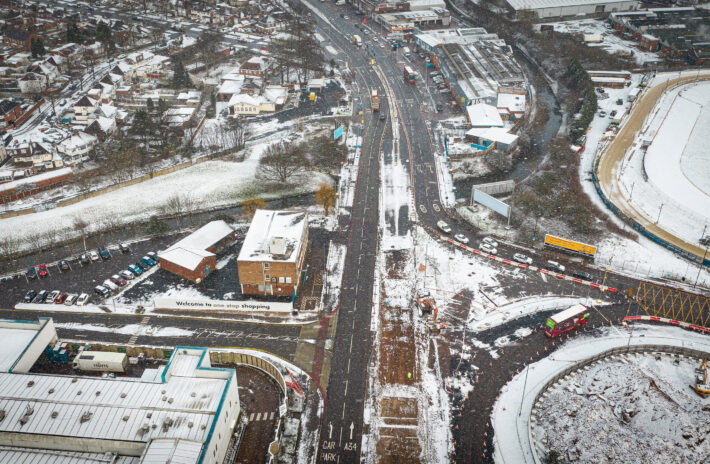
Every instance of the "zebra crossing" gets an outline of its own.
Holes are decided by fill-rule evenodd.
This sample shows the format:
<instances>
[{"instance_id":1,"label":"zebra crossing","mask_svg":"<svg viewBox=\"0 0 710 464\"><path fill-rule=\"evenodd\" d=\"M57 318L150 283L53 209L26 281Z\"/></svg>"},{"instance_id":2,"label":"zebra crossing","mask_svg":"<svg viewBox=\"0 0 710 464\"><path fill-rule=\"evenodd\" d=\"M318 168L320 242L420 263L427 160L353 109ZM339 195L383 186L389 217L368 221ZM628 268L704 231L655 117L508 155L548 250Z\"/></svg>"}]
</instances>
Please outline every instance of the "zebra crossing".
<instances>
[{"instance_id":1,"label":"zebra crossing","mask_svg":"<svg viewBox=\"0 0 710 464\"><path fill-rule=\"evenodd\" d=\"M252 412L249 417L249 422L256 421L265 420L269 420L269 421L273 420L275 416L275 412L271 410L270 414L269 412L259 413L254 413Z\"/></svg>"},{"instance_id":2,"label":"zebra crossing","mask_svg":"<svg viewBox=\"0 0 710 464\"><path fill-rule=\"evenodd\" d=\"M128 342L131 345L136 343L139 336L139 333L134 333L130 338ZM150 319L150 316L146 316L141 319L140 326L145 326L149 323Z\"/></svg>"}]
</instances>

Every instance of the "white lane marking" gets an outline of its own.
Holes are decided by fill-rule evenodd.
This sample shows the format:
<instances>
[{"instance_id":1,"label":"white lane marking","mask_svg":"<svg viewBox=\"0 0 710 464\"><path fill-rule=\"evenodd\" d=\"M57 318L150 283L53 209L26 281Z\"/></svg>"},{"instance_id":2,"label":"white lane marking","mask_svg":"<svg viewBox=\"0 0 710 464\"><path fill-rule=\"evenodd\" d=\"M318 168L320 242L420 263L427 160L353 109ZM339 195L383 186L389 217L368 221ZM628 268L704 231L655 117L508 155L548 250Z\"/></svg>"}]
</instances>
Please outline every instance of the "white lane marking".
<instances>
[{"instance_id":1,"label":"white lane marking","mask_svg":"<svg viewBox=\"0 0 710 464\"><path fill-rule=\"evenodd\" d=\"M545 274L541 273L540 274L541 277L544 282L548 282L547 277Z\"/></svg>"}]
</instances>

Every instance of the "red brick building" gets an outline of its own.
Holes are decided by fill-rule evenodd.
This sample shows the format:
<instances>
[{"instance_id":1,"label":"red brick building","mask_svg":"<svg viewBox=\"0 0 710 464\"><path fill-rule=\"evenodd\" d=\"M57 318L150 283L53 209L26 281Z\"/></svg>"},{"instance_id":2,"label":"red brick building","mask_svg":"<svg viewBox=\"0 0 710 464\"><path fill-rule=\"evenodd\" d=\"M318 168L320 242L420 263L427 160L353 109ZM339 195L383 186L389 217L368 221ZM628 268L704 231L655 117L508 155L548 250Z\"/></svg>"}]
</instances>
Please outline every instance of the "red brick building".
<instances>
[{"instance_id":1,"label":"red brick building","mask_svg":"<svg viewBox=\"0 0 710 464\"><path fill-rule=\"evenodd\" d=\"M36 40L38 37L37 35L24 29L18 29L13 27L9 27L5 29L3 37L3 43L8 46L22 47L26 50L30 50L32 40Z\"/></svg>"},{"instance_id":2,"label":"red brick building","mask_svg":"<svg viewBox=\"0 0 710 464\"><path fill-rule=\"evenodd\" d=\"M308 217L306 213L287 211L279 211L257 210L245 239L237 261L239 278L242 293L246 295L262 295L295 296L302 277L302 272L308 245Z\"/></svg>"},{"instance_id":3,"label":"red brick building","mask_svg":"<svg viewBox=\"0 0 710 464\"><path fill-rule=\"evenodd\" d=\"M20 104L8 99L0 100L0 130L12 127L18 120L22 116L23 112Z\"/></svg>"},{"instance_id":4,"label":"red brick building","mask_svg":"<svg viewBox=\"0 0 710 464\"><path fill-rule=\"evenodd\" d=\"M160 267L167 271L191 281L198 283L207 277L216 270L216 254L225 249L234 242L234 232L230 226L223 221L212 221L176 243L166 250L159 253Z\"/></svg>"}]
</instances>

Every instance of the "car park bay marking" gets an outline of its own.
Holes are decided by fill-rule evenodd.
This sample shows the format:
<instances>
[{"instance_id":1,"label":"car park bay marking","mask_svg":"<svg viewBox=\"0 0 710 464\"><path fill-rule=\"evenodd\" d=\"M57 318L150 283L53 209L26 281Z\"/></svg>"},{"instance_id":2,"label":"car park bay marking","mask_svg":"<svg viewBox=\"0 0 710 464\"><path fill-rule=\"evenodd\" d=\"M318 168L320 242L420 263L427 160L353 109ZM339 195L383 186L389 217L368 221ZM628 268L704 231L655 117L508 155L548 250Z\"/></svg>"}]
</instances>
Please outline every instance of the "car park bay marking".
<instances>
[{"instance_id":1,"label":"car park bay marking","mask_svg":"<svg viewBox=\"0 0 710 464\"><path fill-rule=\"evenodd\" d=\"M543 273L541 269L540 275L542 279L544 282L548 282L547 278L544 272Z\"/></svg>"}]
</instances>

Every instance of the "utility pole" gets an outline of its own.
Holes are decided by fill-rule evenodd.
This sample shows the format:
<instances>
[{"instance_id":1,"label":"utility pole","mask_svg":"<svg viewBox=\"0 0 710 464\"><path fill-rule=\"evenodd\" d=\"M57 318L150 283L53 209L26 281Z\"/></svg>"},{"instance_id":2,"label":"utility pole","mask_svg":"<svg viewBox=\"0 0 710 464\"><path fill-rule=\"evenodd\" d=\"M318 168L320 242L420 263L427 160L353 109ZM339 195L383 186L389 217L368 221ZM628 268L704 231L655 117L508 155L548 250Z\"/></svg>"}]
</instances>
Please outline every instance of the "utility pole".
<instances>
[{"instance_id":1,"label":"utility pole","mask_svg":"<svg viewBox=\"0 0 710 464\"><path fill-rule=\"evenodd\" d=\"M660 208L659 209L658 218L657 216L656 224L658 224L664 204L665 203L662 203Z\"/></svg>"},{"instance_id":2,"label":"utility pole","mask_svg":"<svg viewBox=\"0 0 710 464\"><path fill-rule=\"evenodd\" d=\"M525 378L524 385L521 396L521 401L519 411L519 416L521 416L522 412L522 408L524 399L524 395L528 378L528 376L530 368L530 364L529 363L526 367L526 374Z\"/></svg>"},{"instance_id":3,"label":"utility pole","mask_svg":"<svg viewBox=\"0 0 710 464\"><path fill-rule=\"evenodd\" d=\"M710 239L709 237L705 250L703 257L700 263L699 264L699 270L692 288L695 289L696 286L705 261L706 255L707 257L708 250L710 247ZM705 232L707 228L707 225L705 225L703 231L701 235L701 239L702 241L705 237Z\"/></svg>"}]
</instances>

